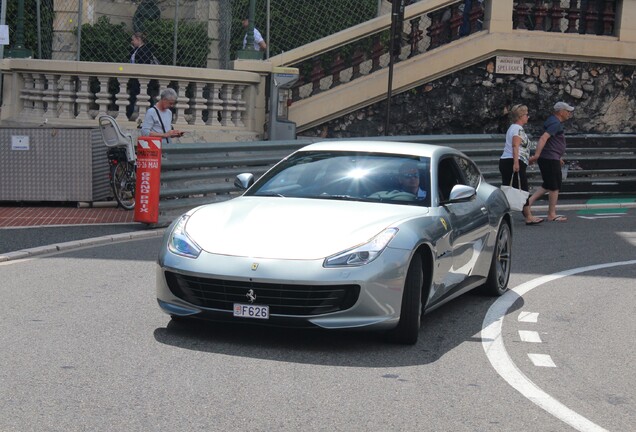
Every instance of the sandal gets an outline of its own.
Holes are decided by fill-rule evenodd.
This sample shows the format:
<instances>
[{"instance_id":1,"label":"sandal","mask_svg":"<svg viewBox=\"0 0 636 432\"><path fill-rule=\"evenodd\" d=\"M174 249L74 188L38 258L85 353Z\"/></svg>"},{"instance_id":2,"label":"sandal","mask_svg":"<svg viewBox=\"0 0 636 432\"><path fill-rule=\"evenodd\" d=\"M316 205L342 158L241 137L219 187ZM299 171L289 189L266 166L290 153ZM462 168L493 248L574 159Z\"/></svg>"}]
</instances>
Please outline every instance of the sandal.
<instances>
[{"instance_id":1,"label":"sandal","mask_svg":"<svg viewBox=\"0 0 636 432\"><path fill-rule=\"evenodd\" d=\"M554 219L548 219L549 221L554 222L567 222L567 217L561 215L557 215Z\"/></svg>"},{"instance_id":2,"label":"sandal","mask_svg":"<svg viewBox=\"0 0 636 432\"><path fill-rule=\"evenodd\" d=\"M530 221L526 221L525 224L528 225L536 225L541 223L545 220L541 218L537 218Z\"/></svg>"}]
</instances>

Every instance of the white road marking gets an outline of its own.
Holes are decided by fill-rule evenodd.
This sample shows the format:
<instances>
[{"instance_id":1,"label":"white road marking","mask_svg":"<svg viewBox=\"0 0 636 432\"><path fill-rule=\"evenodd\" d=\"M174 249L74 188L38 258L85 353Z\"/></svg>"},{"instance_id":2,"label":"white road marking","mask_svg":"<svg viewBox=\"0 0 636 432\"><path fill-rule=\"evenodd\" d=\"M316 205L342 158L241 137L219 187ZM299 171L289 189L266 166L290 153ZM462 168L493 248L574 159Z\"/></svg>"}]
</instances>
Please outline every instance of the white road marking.
<instances>
[{"instance_id":1,"label":"white road marking","mask_svg":"<svg viewBox=\"0 0 636 432\"><path fill-rule=\"evenodd\" d=\"M556 367L556 365L553 361L549 355L543 354L538 354L528 353L528 356L535 366L540 367Z\"/></svg>"},{"instance_id":2,"label":"white road marking","mask_svg":"<svg viewBox=\"0 0 636 432\"><path fill-rule=\"evenodd\" d=\"M490 362L499 375L524 396L541 408L579 431L607 431L605 429L572 410L542 390L519 370L507 353L503 341L502 331L503 318L518 299L537 286L568 276L585 272L612 267L636 264L635 260L577 268L541 277L527 282L509 291L498 299L489 309L483 321L481 335L483 348Z\"/></svg>"},{"instance_id":3,"label":"white road marking","mask_svg":"<svg viewBox=\"0 0 636 432\"><path fill-rule=\"evenodd\" d=\"M619 215L613 215L609 216L577 216L580 218L592 220L597 219L617 218L622 217Z\"/></svg>"},{"instance_id":4,"label":"white road marking","mask_svg":"<svg viewBox=\"0 0 636 432\"><path fill-rule=\"evenodd\" d=\"M521 322L533 323L537 323L538 319L538 313L521 311L518 317L518 321Z\"/></svg>"},{"instance_id":5,"label":"white road marking","mask_svg":"<svg viewBox=\"0 0 636 432\"><path fill-rule=\"evenodd\" d=\"M520 338L522 342L535 343L542 343L542 341L538 332L534 331L528 331L520 330L519 333Z\"/></svg>"}]
</instances>

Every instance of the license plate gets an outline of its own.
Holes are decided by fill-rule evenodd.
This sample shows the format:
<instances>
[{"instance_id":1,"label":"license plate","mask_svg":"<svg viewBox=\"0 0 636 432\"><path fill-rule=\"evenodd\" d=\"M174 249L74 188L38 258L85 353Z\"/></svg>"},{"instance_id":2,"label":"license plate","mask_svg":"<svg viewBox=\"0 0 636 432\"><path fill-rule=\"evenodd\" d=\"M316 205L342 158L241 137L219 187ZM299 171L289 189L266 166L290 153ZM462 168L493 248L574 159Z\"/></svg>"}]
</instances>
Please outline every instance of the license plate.
<instances>
[{"instance_id":1,"label":"license plate","mask_svg":"<svg viewBox=\"0 0 636 432\"><path fill-rule=\"evenodd\" d=\"M261 305L242 304L234 303L233 314L236 317L250 318L259 319L269 319L269 306Z\"/></svg>"}]
</instances>

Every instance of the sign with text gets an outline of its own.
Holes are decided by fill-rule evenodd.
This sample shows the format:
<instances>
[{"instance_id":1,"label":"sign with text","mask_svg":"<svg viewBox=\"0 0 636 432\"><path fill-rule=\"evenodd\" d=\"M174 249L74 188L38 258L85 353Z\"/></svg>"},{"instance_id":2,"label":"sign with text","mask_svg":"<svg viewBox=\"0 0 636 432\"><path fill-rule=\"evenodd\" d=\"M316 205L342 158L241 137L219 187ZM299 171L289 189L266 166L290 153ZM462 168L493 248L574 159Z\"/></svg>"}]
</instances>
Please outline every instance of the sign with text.
<instances>
[{"instance_id":1,"label":"sign with text","mask_svg":"<svg viewBox=\"0 0 636 432\"><path fill-rule=\"evenodd\" d=\"M11 137L11 150L26 151L30 149L30 145L29 136L25 136L13 135Z\"/></svg>"},{"instance_id":2,"label":"sign with text","mask_svg":"<svg viewBox=\"0 0 636 432\"><path fill-rule=\"evenodd\" d=\"M503 74L524 74L524 57L496 56L496 73Z\"/></svg>"},{"instance_id":3,"label":"sign with text","mask_svg":"<svg viewBox=\"0 0 636 432\"><path fill-rule=\"evenodd\" d=\"M8 25L0 25L0 45L9 45L10 41L9 36L9 29Z\"/></svg>"},{"instance_id":4,"label":"sign with text","mask_svg":"<svg viewBox=\"0 0 636 432\"><path fill-rule=\"evenodd\" d=\"M154 137L139 137L137 144L137 159L136 182L135 198L134 221L146 223L157 223L159 214L159 202L161 159L161 139Z\"/></svg>"}]
</instances>

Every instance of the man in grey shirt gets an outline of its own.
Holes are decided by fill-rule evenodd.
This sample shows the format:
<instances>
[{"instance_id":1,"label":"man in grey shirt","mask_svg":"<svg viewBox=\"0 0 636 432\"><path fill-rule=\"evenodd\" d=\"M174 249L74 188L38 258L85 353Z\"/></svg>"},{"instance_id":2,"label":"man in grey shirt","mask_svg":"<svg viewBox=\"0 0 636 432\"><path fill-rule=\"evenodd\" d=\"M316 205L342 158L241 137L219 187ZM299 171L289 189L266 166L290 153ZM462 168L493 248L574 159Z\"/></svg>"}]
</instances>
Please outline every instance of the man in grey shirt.
<instances>
[{"instance_id":1,"label":"man in grey shirt","mask_svg":"<svg viewBox=\"0 0 636 432\"><path fill-rule=\"evenodd\" d=\"M562 123L571 118L575 108L564 102L560 101L555 104L553 114L544 123L544 132L536 146L535 154L529 160L530 165L537 162L541 172L543 183L533 195L528 200L529 206L546 193L548 193L548 213L547 217L548 221L563 222L567 222L567 217L556 214L556 207L558 199L559 191L562 185L562 175L561 168L564 163L562 157L566 150L566 140L564 130Z\"/></svg>"},{"instance_id":2,"label":"man in grey shirt","mask_svg":"<svg viewBox=\"0 0 636 432\"><path fill-rule=\"evenodd\" d=\"M141 132L142 136L160 137L163 138L163 143L170 143L170 138L181 137L185 132L172 128L172 111L169 109L175 105L177 97L175 90L168 88L161 92L159 101L152 107L148 109L141 127Z\"/></svg>"}]
</instances>

